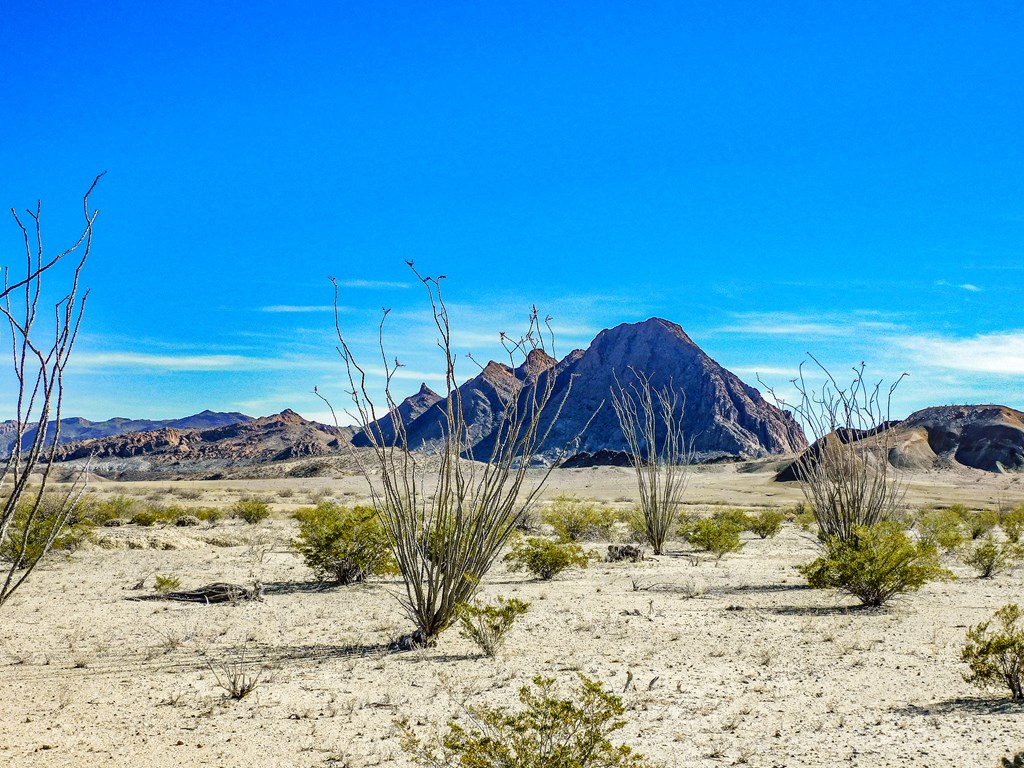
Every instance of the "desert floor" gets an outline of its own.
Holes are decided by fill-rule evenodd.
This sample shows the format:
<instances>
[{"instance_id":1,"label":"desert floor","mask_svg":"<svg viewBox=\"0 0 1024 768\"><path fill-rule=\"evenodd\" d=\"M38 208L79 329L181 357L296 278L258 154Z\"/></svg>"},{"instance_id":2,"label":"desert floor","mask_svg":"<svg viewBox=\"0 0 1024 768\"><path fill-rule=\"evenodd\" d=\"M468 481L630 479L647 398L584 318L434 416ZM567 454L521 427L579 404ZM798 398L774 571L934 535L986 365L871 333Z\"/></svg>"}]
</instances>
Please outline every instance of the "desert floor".
<instances>
[{"instance_id":1,"label":"desert floor","mask_svg":"<svg viewBox=\"0 0 1024 768\"><path fill-rule=\"evenodd\" d=\"M399 744L396 720L405 719L425 738L472 705L515 705L517 691L537 673L569 686L581 672L624 697L627 725L613 737L670 766L995 766L1000 757L1024 748L1024 707L1013 705L1003 691L983 692L964 683L959 655L965 630L1008 602L1024 600L1024 567L987 581L950 559L957 581L933 583L881 610L858 610L852 598L806 588L795 567L817 555L814 536L789 523L775 540L747 536L745 549L716 563L677 544L670 554L637 563L596 564L540 583L498 564L483 581L483 596L516 596L532 604L497 659L486 659L453 628L431 650L387 653L387 643L411 628L398 601L402 583L390 578L352 587L321 589L288 544L297 526L286 512L326 492L344 503L366 498L365 481L356 478L94 485L99 494L132 493L154 497L188 486L202 493L187 504L226 504L246 492L273 498L276 516L254 527L232 519L213 526L99 529L103 542L50 561L0 611L0 763L21 766L412 766ZM789 506L801 498L797 488L773 484L766 464L703 467L693 472L687 499L695 508ZM914 505L962 502L981 508L1024 501L1022 476L949 472L911 476L908 499ZM207 606L126 600L128 596L150 593L157 574L178 576L185 588L218 581L267 584L264 602ZM628 469L556 470L544 497L569 492L610 504L629 505L637 493ZM238 703L225 697L216 676L238 664L264 675L256 692Z\"/></svg>"}]
</instances>

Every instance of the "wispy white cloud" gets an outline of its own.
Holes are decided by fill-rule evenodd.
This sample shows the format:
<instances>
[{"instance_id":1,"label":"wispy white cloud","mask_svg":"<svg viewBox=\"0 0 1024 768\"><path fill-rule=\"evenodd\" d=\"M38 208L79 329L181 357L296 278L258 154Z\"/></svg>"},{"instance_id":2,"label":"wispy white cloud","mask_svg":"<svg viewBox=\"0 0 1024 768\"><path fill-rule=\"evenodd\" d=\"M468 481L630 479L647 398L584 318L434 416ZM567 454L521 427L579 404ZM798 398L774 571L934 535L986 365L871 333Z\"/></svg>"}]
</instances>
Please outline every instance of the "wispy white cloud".
<instances>
[{"instance_id":1,"label":"wispy white cloud","mask_svg":"<svg viewBox=\"0 0 1024 768\"><path fill-rule=\"evenodd\" d=\"M821 337L842 338L852 337L867 331L892 331L901 327L896 323L880 320L851 319L852 313L845 317L822 315L820 320L810 321L795 313L751 313L737 314L735 323L717 328L717 332L756 335L806 337L823 338Z\"/></svg>"},{"instance_id":2,"label":"wispy white cloud","mask_svg":"<svg viewBox=\"0 0 1024 768\"><path fill-rule=\"evenodd\" d=\"M934 368L958 371L994 374L1004 376L1024 376L1024 330L1009 331L985 334L960 339L931 335L901 336L893 338L892 342L907 351L918 365Z\"/></svg>"},{"instance_id":3,"label":"wispy white cloud","mask_svg":"<svg viewBox=\"0 0 1024 768\"><path fill-rule=\"evenodd\" d=\"M973 284L968 283L964 283L959 286L961 289L972 292L980 292L981 288Z\"/></svg>"},{"instance_id":4,"label":"wispy white cloud","mask_svg":"<svg viewBox=\"0 0 1024 768\"><path fill-rule=\"evenodd\" d=\"M116 351L76 353L73 358L75 369L142 369L172 371L256 371L272 369L284 369L293 370L319 368L325 365L325 359L273 358L226 354L191 354L177 355Z\"/></svg>"},{"instance_id":5,"label":"wispy white cloud","mask_svg":"<svg viewBox=\"0 0 1024 768\"><path fill-rule=\"evenodd\" d=\"M348 280L339 280L338 285L349 288L382 289L406 289L410 287L409 283L405 282L376 280L354 279Z\"/></svg>"},{"instance_id":6,"label":"wispy white cloud","mask_svg":"<svg viewBox=\"0 0 1024 768\"><path fill-rule=\"evenodd\" d=\"M259 311L267 313L333 313L336 308L332 305L272 305L261 307ZM343 312L347 309L343 307L338 307L338 312Z\"/></svg>"}]
</instances>

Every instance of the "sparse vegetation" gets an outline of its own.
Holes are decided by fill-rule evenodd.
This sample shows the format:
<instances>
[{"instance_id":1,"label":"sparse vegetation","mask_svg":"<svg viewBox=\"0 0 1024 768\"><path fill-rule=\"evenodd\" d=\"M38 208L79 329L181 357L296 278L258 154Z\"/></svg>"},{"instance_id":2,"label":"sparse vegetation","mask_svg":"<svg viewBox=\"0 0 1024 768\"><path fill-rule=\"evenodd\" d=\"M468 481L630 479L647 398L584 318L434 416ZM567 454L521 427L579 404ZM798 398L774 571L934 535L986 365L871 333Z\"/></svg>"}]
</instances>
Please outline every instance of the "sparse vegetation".
<instances>
[{"instance_id":1,"label":"sparse vegetation","mask_svg":"<svg viewBox=\"0 0 1024 768\"><path fill-rule=\"evenodd\" d=\"M913 542L896 522L882 522L869 527L863 526L854 529L852 539L846 540L834 537L824 542L825 555L799 569L813 588L835 588L855 596L866 606L876 607L883 605L895 596L918 590L929 581L952 576L940 566L935 548L922 542Z\"/></svg>"},{"instance_id":2,"label":"sparse vegetation","mask_svg":"<svg viewBox=\"0 0 1024 768\"><path fill-rule=\"evenodd\" d=\"M990 510L967 510L959 505L954 505L951 510L959 507L958 511L962 510L961 514L968 531L969 535L972 540L977 540L989 534L999 523L999 516L997 512Z\"/></svg>"},{"instance_id":3,"label":"sparse vegetation","mask_svg":"<svg viewBox=\"0 0 1024 768\"><path fill-rule=\"evenodd\" d=\"M589 561L587 556L579 545L573 542L555 542L543 537L519 537L513 543L512 549L503 558L511 571L525 570L541 580L549 580L570 567L586 568Z\"/></svg>"},{"instance_id":4,"label":"sparse vegetation","mask_svg":"<svg viewBox=\"0 0 1024 768\"><path fill-rule=\"evenodd\" d=\"M557 497L543 513L543 521L552 527L561 540L575 542L590 539L610 540L614 535L615 516L612 511L591 501L581 499L575 496L563 494Z\"/></svg>"},{"instance_id":5,"label":"sparse vegetation","mask_svg":"<svg viewBox=\"0 0 1024 768\"><path fill-rule=\"evenodd\" d=\"M780 511L767 509L749 517L747 528L762 539L773 538L780 532L784 520L784 516Z\"/></svg>"},{"instance_id":6,"label":"sparse vegetation","mask_svg":"<svg viewBox=\"0 0 1024 768\"><path fill-rule=\"evenodd\" d=\"M255 691L265 680L270 670L263 662L253 661L248 652L248 647L242 647L235 658L219 662L208 662L208 668L214 676L217 686L224 690L229 698L237 701L245 698Z\"/></svg>"},{"instance_id":7,"label":"sparse vegetation","mask_svg":"<svg viewBox=\"0 0 1024 768\"><path fill-rule=\"evenodd\" d=\"M473 641L487 657L493 657L503 644L506 636L518 618L527 612L529 604L516 598L504 598L499 595L494 603L477 602L459 604L457 611L459 628L462 636Z\"/></svg>"},{"instance_id":8,"label":"sparse vegetation","mask_svg":"<svg viewBox=\"0 0 1024 768\"><path fill-rule=\"evenodd\" d=\"M322 500L316 507L299 510L294 514L299 523L299 533L292 545L311 569L318 580L330 580L343 585L364 581L367 577L396 573L397 567L390 545L376 510L369 507L347 508Z\"/></svg>"},{"instance_id":9,"label":"sparse vegetation","mask_svg":"<svg viewBox=\"0 0 1024 768\"><path fill-rule=\"evenodd\" d=\"M662 388L653 388L650 376L630 368L628 374L631 380L625 385L616 377L611 393L613 409L625 440L638 485L645 536L655 555L660 555L675 522L688 480L689 465L693 457L692 444L688 444L683 427L685 393L670 381Z\"/></svg>"},{"instance_id":10,"label":"sparse vegetation","mask_svg":"<svg viewBox=\"0 0 1024 768\"><path fill-rule=\"evenodd\" d=\"M965 680L982 688L1008 688L1014 701L1024 701L1024 613L1017 604L1008 604L997 610L992 618L969 629L966 634L967 642L961 651L961 660L969 666L969 672L965 674Z\"/></svg>"},{"instance_id":11,"label":"sparse vegetation","mask_svg":"<svg viewBox=\"0 0 1024 768\"><path fill-rule=\"evenodd\" d=\"M75 551L87 537L93 525L91 521L70 521L64 518L65 498L58 492L48 492L40 499L29 497L16 507L5 536L0 539L0 562L7 564L12 572L25 570L35 563L51 550Z\"/></svg>"},{"instance_id":12,"label":"sparse vegetation","mask_svg":"<svg viewBox=\"0 0 1024 768\"><path fill-rule=\"evenodd\" d=\"M469 768L645 768L651 764L627 745L613 745L608 736L623 727L625 708L620 698L605 691L601 684L580 674L577 694L569 699L556 696L554 679L537 676L533 680L533 688L523 686L518 694L522 709L514 713L502 708L470 707L466 711L472 723L467 727L452 721L444 737L425 745L414 733L407 722L400 723L403 733L402 746L419 764L439 768L453 766Z\"/></svg>"},{"instance_id":13,"label":"sparse vegetation","mask_svg":"<svg viewBox=\"0 0 1024 768\"><path fill-rule=\"evenodd\" d=\"M159 594L166 594L175 591L180 587L180 579L172 575L156 575L155 578L154 590Z\"/></svg>"},{"instance_id":14,"label":"sparse vegetation","mask_svg":"<svg viewBox=\"0 0 1024 768\"><path fill-rule=\"evenodd\" d=\"M257 524L270 517L270 507L268 502L264 499L255 496L247 495L236 501L232 508L233 516L239 518L250 524Z\"/></svg>"},{"instance_id":15,"label":"sparse vegetation","mask_svg":"<svg viewBox=\"0 0 1024 768\"><path fill-rule=\"evenodd\" d=\"M917 519L916 526L920 541L930 546L936 547L948 552L955 550L964 543L966 536L961 514L957 510L949 508L922 512Z\"/></svg>"},{"instance_id":16,"label":"sparse vegetation","mask_svg":"<svg viewBox=\"0 0 1024 768\"><path fill-rule=\"evenodd\" d=\"M726 517L722 518L711 517L700 519L687 528L686 537L691 544L699 550L711 552L718 561L726 554L737 552L745 546L740 539L740 535L743 529L734 521Z\"/></svg>"},{"instance_id":17,"label":"sparse vegetation","mask_svg":"<svg viewBox=\"0 0 1024 768\"><path fill-rule=\"evenodd\" d=\"M997 574L1010 568L1021 556L1020 548L1011 542L998 542L990 531L983 540L977 541L972 549L963 556L962 561L976 570L980 578L990 578Z\"/></svg>"},{"instance_id":18,"label":"sparse vegetation","mask_svg":"<svg viewBox=\"0 0 1024 768\"><path fill-rule=\"evenodd\" d=\"M1007 512L1001 518L1000 525L1009 541L1015 543L1020 543L1021 537L1024 532L1024 503Z\"/></svg>"}]
</instances>

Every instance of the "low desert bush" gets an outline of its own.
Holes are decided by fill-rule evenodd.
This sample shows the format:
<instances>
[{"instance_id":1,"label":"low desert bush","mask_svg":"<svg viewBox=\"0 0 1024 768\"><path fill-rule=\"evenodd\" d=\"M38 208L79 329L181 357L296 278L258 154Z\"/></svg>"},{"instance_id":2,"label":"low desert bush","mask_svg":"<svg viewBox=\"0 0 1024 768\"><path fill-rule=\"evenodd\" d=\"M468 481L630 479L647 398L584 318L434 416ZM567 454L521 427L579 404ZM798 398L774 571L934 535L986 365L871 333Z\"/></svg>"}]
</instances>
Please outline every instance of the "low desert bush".
<instances>
[{"instance_id":1,"label":"low desert bush","mask_svg":"<svg viewBox=\"0 0 1024 768\"><path fill-rule=\"evenodd\" d=\"M551 526L562 541L577 542L588 538L606 540L613 537L616 518L613 511L605 507L600 507L593 502L564 494L557 497L543 513L543 521Z\"/></svg>"},{"instance_id":2,"label":"low desert bush","mask_svg":"<svg viewBox=\"0 0 1024 768\"><path fill-rule=\"evenodd\" d=\"M519 617L527 612L529 604L516 598L506 599L498 595L495 603L459 603L456 612L461 635L473 641L487 657L493 657L504 643L505 637Z\"/></svg>"},{"instance_id":3,"label":"low desert bush","mask_svg":"<svg viewBox=\"0 0 1024 768\"><path fill-rule=\"evenodd\" d=\"M225 511L221 508L217 507L204 507L193 510L194 514L201 520L209 523L212 525L222 520L226 515Z\"/></svg>"},{"instance_id":4,"label":"low desert bush","mask_svg":"<svg viewBox=\"0 0 1024 768\"><path fill-rule=\"evenodd\" d=\"M710 552L719 560L726 554L739 551L744 545L740 540L740 535L743 529L734 521L727 519L717 519L713 517L699 520L692 525L687 533L687 538L690 543L699 550Z\"/></svg>"},{"instance_id":5,"label":"low desert bush","mask_svg":"<svg viewBox=\"0 0 1024 768\"><path fill-rule=\"evenodd\" d=\"M1000 524L1008 540L1014 543L1019 543L1024 529L1024 503L1007 512L1001 517Z\"/></svg>"},{"instance_id":6,"label":"low desert bush","mask_svg":"<svg viewBox=\"0 0 1024 768\"><path fill-rule=\"evenodd\" d=\"M180 527L194 527L200 525L201 522L198 516L186 513L184 514L179 514L174 521L175 526Z\"/></svg>"},{"instance_id":7,"label":"low desert bush","mask_svg":"<svg viewBox=\"0 0 1024 768\"><path fill-rule=\"evenodd\" d=\"M139 501L129 496L119 494L102 500L92 497L84 499L79 512L79 516L91 520L98 525L103 525L110 519L130 519L137 509Z\"/></svg>"},{"instance_id":8,"label":"low desert bush","mask_svg":"<svg viewBox=\"0 0 1024 768\"><path fill-rule=\"evenodd\" d=\"M738 528L741 532L749 530L752 522L752 518L745 510L736 508L717 509L710 517L719 522L729 523Z\"/></svg>"},{"instance_id":9,"label":"low desert bush","mask_svg":"<svg viewBox=\"0 0 1024 768\"><path fill-rule=\"evenodd\" d=\"M371 507L347 508L322 500L316 507L298 510L294 515L299 522L299 534L292 544L319 581L330 580L343 585L364 581L367 577L396 573L397 567L390 545L376 510Z\"/></svg>"},{"instance_id":10,"label":"low desert bush","mask_svg":"<svg viewBox=\"0 0 1024 768\"><path fill-rule=\"evenodd\" d=\"M406 722L401 722L403 748L421 765L439 768L448 766L466 768L646 768L652 764L628 746L612 744L608 736L624 726L625 706L620 698L604 690L601 684L581 674L575 696L560 699L555 692L553 679L538 676L533 679L533 688L525 686L520 689L519 698L522 708L514 713L503 708L467 707L470 723L467 727L453 721L449 723L447 734L424 745Z\"/></svg>"},{"instance_id":11,"label":"low desert bush","mask_svg":"<svg viewBox=\"0 0 1024 768\"><path fill-rule=\"evenodd\" d=\"M780 532L784 518L784 514L776 510L766 509L755 515L750 516L747 528L762 539L773 538Z\"/></svg>"},{"instance_id":12,"label":"low desert bush","mask_svg":"<svg viewBox=\"0 0 1024 768\"><path fill-rule=\"evenodd\" d=\"M212 661L208 662L208 668L213 674L216 685L222 689L228 697L234 700L242 700L252 693L264 681L270 672L270 668L265 664L252 658L247 647L243 647L234 658L217 663Z\"/></svg>"},{"instance_id":13,"label":"low desert bush","mask_svg":"<svg viewBox=\"0 0 1024 768\"><path fill-rule=\"evenodd\" d=\"M977 510L966 512L963 517L969 535L972 540L976 540L990 533L999 523L999 516L997 512L990 510Z\"/></svg>"},{"instance_id":14,"label":"low desert bush","mask_svg":"<svg viewBox=\"0 0 1024 768\"><path fill-rule=\"evenodd\" d=\"M146 509L138 512L133 515L130 520L131 524L146 527L155 525L162 518L156 512L150 509Z\"/></svg>"},{"instance_id":15,"label":"low desert bush","mask_svg":"<svg viewBox=\"0 0 1024 768\"><path fill-rule=\"evenodd\" d=\"M0 541L0 561L12 564L15 570L24 569L35 563L47 552L62 551L71 552L77 549L89 536L95 524L90 520L66 520L63 497L57 494L45 493L33 516L32 511L35 499L25 495L16 508L9 527ZM56 534L48 544L56 528Z\"/></svg>"},{"instance_id":16,"label":"low desert bush","mask_svg":"<svg viewBox=\"0 0 1024 768\"><path fill-rule=\"evenodd\" d=\"M992 618L969 629L966 634L967 642L961 651L961 660L969 666L969 672L965 674L965 680L982 688L1002 687L1009 688L1013 701L1024 701L1024 612L1015 604L1008 604L997 610ZM995 621L996 626L990 629Z\"/></svg>"},{"instance_id":17,"label":"low desert bush","mask_svg":"<svg viewBox=\"0 0 1024 768\"><path fill-rule=\"evenodd\" d=\"M589 562L587 556L579 545L573 542L558 543L543 537L517 537L513 542L512 549L503 558L511 571L525 570L542 580L548 580L570 567L586 568Z\"/></svg>"},{"instance_id":18,"label":"low desert bush","mask_svg":"<svg viewBox=\"0 0 1024 768\"><path fill-rule=\"evenodd\" d=\"M180 578L170 575L156 575L154 587L155 591L160 594L166 594L174 591L178 589L180 585Z\"/></svg>"},{"instance_id":19,"label":"low desert bush","mask_svg":"<svg viewBox=\"0 0 1024 768\"><path fill-rule=\"evenodd\" d=\"M270 508L268 502L261 498L253 496L246 496L236 501L232 508L232 512L233 516L241 519L250 524L256 524L266 519L270 516Z\"/></svg>"},{"instance_id":20,"label":"low desert bush","mask_svg":"<svg viewBox=\"0 0 1024 768\"><path fill-rule=\"evenodd\" d=\"M948 552L956 549L964 543L966 536L962 515L953 509L928 510L920 513L916 522L919 540L927 545L936 547Z\"/></svg>"},{"instance_id":21,"label":"low desert bush","mask_svg":"<svg viewBox=\"0 0 1024 768\"><path fill-rule=\"evenodd\" d=\"M989 578L1011 567L1021 555L1020 547L1012 542L998 542L990 532L985 538L975 543L974 547L961 558L964 563L975 568L980 578Z\"/></svg>"},{"instance_id":22,"label":"low desert bush","mask_svg":"<svg viewBox=\"0 0 1024 768\"><path fill-rule=\"evenodd\" d=\"M866 606L881 606L897 595L917 591L926 583L935 579L950 578L951 574L940 566L937 551L933 546L920 542L913 542L896 522L884 521L869 527L855 527L853 540L845 541L833 537L824 542L825 555L799 568L812 588L835 588L855 596Z\"/></svg>"},{"instance_id":23,"label":"low desert bush","mask_svg":"<svg viewBox=\"0 0 1024 768\"><path fill-rule=\"evenodd\" d=\"M790 519L803 530L808 531L816 524L816 518L812 507L807 502L798 502L787 514Z\"/></svg>"}]
</instances>

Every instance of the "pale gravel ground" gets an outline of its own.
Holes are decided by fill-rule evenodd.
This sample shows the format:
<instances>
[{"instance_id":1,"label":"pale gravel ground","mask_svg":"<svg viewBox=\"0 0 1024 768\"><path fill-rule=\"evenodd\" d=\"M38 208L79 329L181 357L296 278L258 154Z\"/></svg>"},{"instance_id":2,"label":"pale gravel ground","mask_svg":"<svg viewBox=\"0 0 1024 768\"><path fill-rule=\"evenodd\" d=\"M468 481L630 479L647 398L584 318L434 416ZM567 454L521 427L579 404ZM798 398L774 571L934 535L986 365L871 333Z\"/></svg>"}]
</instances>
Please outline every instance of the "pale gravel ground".
<instances>
[{"instance_id":1,"label":"pale gravel ground","mask_svg":"<svg viewBox=\"0 0 1024 768\"><path fill-rule=\"evenodd\" d=\"M636 687L624 693L629 723L616 737L669 766L991 766L1012 750L1024 750L1024 707L1012 705L1000 691L984 694L963 682L958 657L965 630L1007 602L1024 600L1024 569L984 582L956 563L957 582L932 584L883 611L851 610L852 600L805 588L794 566L815 556L814 538L790 525L774 540L751 539L738 555L693 567L684 550L639 564L596 564L543 584L498 567L485 579L484 595L515 595L532 603L500 659L484 659L453 630L430 651L390 655L380 646L408 629L393 580L327 591L308 591L308 571L286 545L295 523L279 518L254 527L229 522L210 529L104 529L114 539L170 549L91 549L45 567L0 613L0 763L21 766L410 766L398 743L394 720L405 717L423 734L459 712L461 703L513 704L518 688L539 672L567 684L581 671L620 693L630 671ZM159 573L178 575L186 586L259 577L272 586L265 602L235 606L195 606L123 600L136 582ZM739 472L732 466L695 471L689 492L692 502L785 506L800 498L797 489L771 486L767 472ZM1023 500L1019 476L933 474L912 477L911 502L972 501L980 505ZM350 501L366 495L361 479L201 483L205 498L190 503L224 502L244 491L270 493L285 486L297 489L279 508L308 503L306 495L324 485ZM546 497L566 491L624 505L636 493L627 470L602 469L557 472ZM207 666L236 658L241 648L275 667L271 678L242 703L227 703ZM118 487L172 488L167 482ZM689 584L704 592L688 598Z\"/></svg>"}]
</instances>

